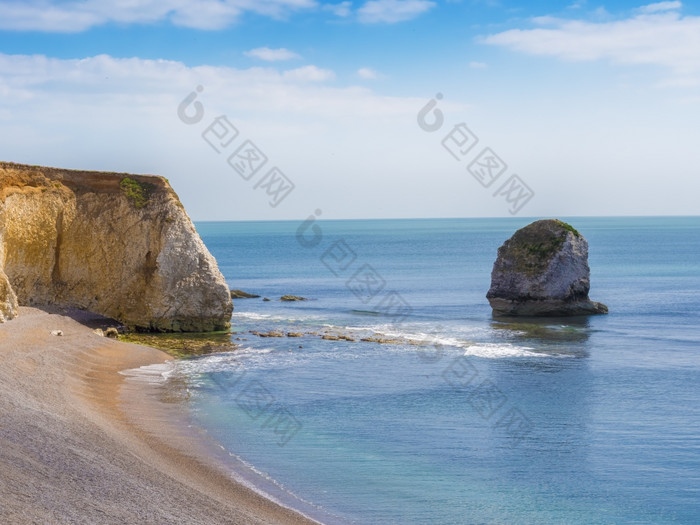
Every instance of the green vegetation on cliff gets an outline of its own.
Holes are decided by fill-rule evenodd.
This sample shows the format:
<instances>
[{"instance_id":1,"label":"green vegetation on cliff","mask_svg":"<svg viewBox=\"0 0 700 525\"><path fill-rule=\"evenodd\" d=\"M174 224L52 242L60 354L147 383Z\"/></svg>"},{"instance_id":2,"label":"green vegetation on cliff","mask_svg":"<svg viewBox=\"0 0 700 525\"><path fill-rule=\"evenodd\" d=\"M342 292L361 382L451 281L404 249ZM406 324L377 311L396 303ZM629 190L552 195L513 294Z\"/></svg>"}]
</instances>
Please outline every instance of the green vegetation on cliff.
<instances>
[{"instance_id":1,"label":"green vegetation on cliff","mask_svg":"<svg viewBox=\"0 0 700 525\"><path fill-rule=\"evenodd\" d=\"M153 185L149 183L139 182L129 177L124 177L120 183L120 187L124 192L127 198L132 201L132 202L136 208L144 208L148 203L150 196L154 189Z\"/></svg>"},{"instance_id":2,"label":"green vegetation on cliff","mask_svg":"<svg viewBox=\"0 0 700 525\"><path fill-rule=\"evenodd\" d=\"M574 227L569 224L557 219L555 221L561 226L568 231L572 232L577 238L580 237L580 233Z\"/></svg>"}]
</instances>

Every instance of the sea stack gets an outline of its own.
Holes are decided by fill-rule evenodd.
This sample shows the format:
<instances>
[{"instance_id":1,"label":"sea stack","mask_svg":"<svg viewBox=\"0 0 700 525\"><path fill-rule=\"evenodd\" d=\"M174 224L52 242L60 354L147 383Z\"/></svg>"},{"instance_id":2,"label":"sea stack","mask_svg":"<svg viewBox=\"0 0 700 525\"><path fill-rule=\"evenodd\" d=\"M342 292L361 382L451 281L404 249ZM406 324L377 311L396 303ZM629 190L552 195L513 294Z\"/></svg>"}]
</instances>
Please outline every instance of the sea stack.
<instances>
[{"instance_id":1,"label":"sea stack","mask_svg":"<svg viewBox=\"0 0 700 525\"><path fill-rule=\"evenodd\" d=\"M113 318L132 328L149 331L175 331L204 332L229 328L233 306L229 290L216 262L203 243L174 191L164 177L67 170L0 162L0 323L17 315L17 305L56 305L77 307Z\"/></svg>"},{"instance_id":2,"label":"sea stack","mask_svg":"<svg viewBox=\"0 0 700 525\"><path fill-rule=\"evenodd\" d=\"M493 310L493 314L499 316L570 316L600 314L608 313L608 306L589 300L590 270L588 263L588 243L578 231L565 222L554 219L537 221L519 230L498 249L498 255L492 271L490 288L486 296Z\"/></svg>"}]
</instances>

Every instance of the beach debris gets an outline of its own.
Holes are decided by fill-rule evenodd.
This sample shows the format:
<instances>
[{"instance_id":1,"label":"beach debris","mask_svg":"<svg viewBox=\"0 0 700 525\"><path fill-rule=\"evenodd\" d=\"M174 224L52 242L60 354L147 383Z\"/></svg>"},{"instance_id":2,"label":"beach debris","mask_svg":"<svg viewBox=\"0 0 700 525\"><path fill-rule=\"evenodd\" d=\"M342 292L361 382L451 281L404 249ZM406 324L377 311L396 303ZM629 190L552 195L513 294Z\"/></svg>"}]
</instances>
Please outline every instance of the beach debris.
<instances>
[{"instance_id":1,"label":"beach debris","mask_svg":"<svg viewBox=\"0 0 700 525\"><path fill-rule=\"evenodd\" d=\"M92 332L101 337L105 337L103 336L105 335L103 330L99 328L96 329Z\"/></svg>"},{"instance_id":2,"label":"beach debris","mask_svg":"<svg viewBox=\"0 0 700 525\"><path fill-rule=\"evenodd\" d=\"M259 295L253 294L240 290L232 290L234 289L230 290L230 294L232 299L241 299L254 298L258 298L261 296Z\"/></svg>"},{"instance_id":3,"label":"beach debris","mask_svg":"<svg viewBox=\"0 0 700 525\"><path fill-rule=\"evenodd\" d=\"M555 219L537 221L515 232L498 250L498 255L491 274L491 286L486 296L496 316L567 316L601 314L609 312L607 306L589 299L590 279L590 269L588 265L588 243L580 233L569 224Z\"/></svg>"},{"instance_id":4,"label":"beach debris","mask_svg":"<svg viewBox=\"0 0 700 525\"><path fill-rule=\"evenodd\" d=\"M49 333L53 336L63 336L63 331L61 330L53 330Z\"/></svg>"}]
</instances>

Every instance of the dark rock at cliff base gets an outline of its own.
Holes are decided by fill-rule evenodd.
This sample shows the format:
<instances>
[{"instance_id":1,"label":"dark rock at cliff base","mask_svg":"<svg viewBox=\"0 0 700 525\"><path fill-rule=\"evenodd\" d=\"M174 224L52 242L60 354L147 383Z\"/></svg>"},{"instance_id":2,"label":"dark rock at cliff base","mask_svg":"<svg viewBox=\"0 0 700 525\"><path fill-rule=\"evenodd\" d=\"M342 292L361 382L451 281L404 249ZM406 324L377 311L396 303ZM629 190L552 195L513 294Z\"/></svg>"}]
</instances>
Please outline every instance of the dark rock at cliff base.
<instances>
[{"instance_id":1,"label":"dark rock at cliff base","mask_svg":"<svg viewBox=\"0 0 700 525\"><path fill-rule=\"evenodd\" d=\"M588 244L581 234L571 226L559 220L550 219L537 221L519 230L499 248L491 278L491 286L486 296L493 310L494 315L509 316L566 316L604 314L608 312L607 306L590 300L588 296L590 285L590 270L588 264Z\"/></svg>"}]
</instances>

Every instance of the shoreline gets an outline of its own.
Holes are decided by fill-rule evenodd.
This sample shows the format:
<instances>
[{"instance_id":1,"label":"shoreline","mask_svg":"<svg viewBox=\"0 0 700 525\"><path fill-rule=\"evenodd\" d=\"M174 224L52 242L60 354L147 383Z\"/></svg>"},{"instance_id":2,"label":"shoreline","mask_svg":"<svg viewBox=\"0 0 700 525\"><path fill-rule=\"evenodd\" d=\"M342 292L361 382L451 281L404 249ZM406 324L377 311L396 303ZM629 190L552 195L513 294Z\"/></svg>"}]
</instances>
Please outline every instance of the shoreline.
<instances>
[{"instance_id":1,"label":"shoreline","mask_svg":"<svg viewBox=\"0 0 700 525\"><path fill-rule=\"evenodd\" d=\"M100 337L91 331L96 318L87 313L70 316L22 306L19 317L0 326L0 472L0 520L6 523L45 521L61 523L201 523L306 524L319 523L277 503L226 474L207 452L206 444L188 424L178 400L157 399L147 382L129 381L125 371L169 361L173 358L155 349ZM50 335L51 330L63 330L63 337Z\"/></svg>"}]
</instances>

